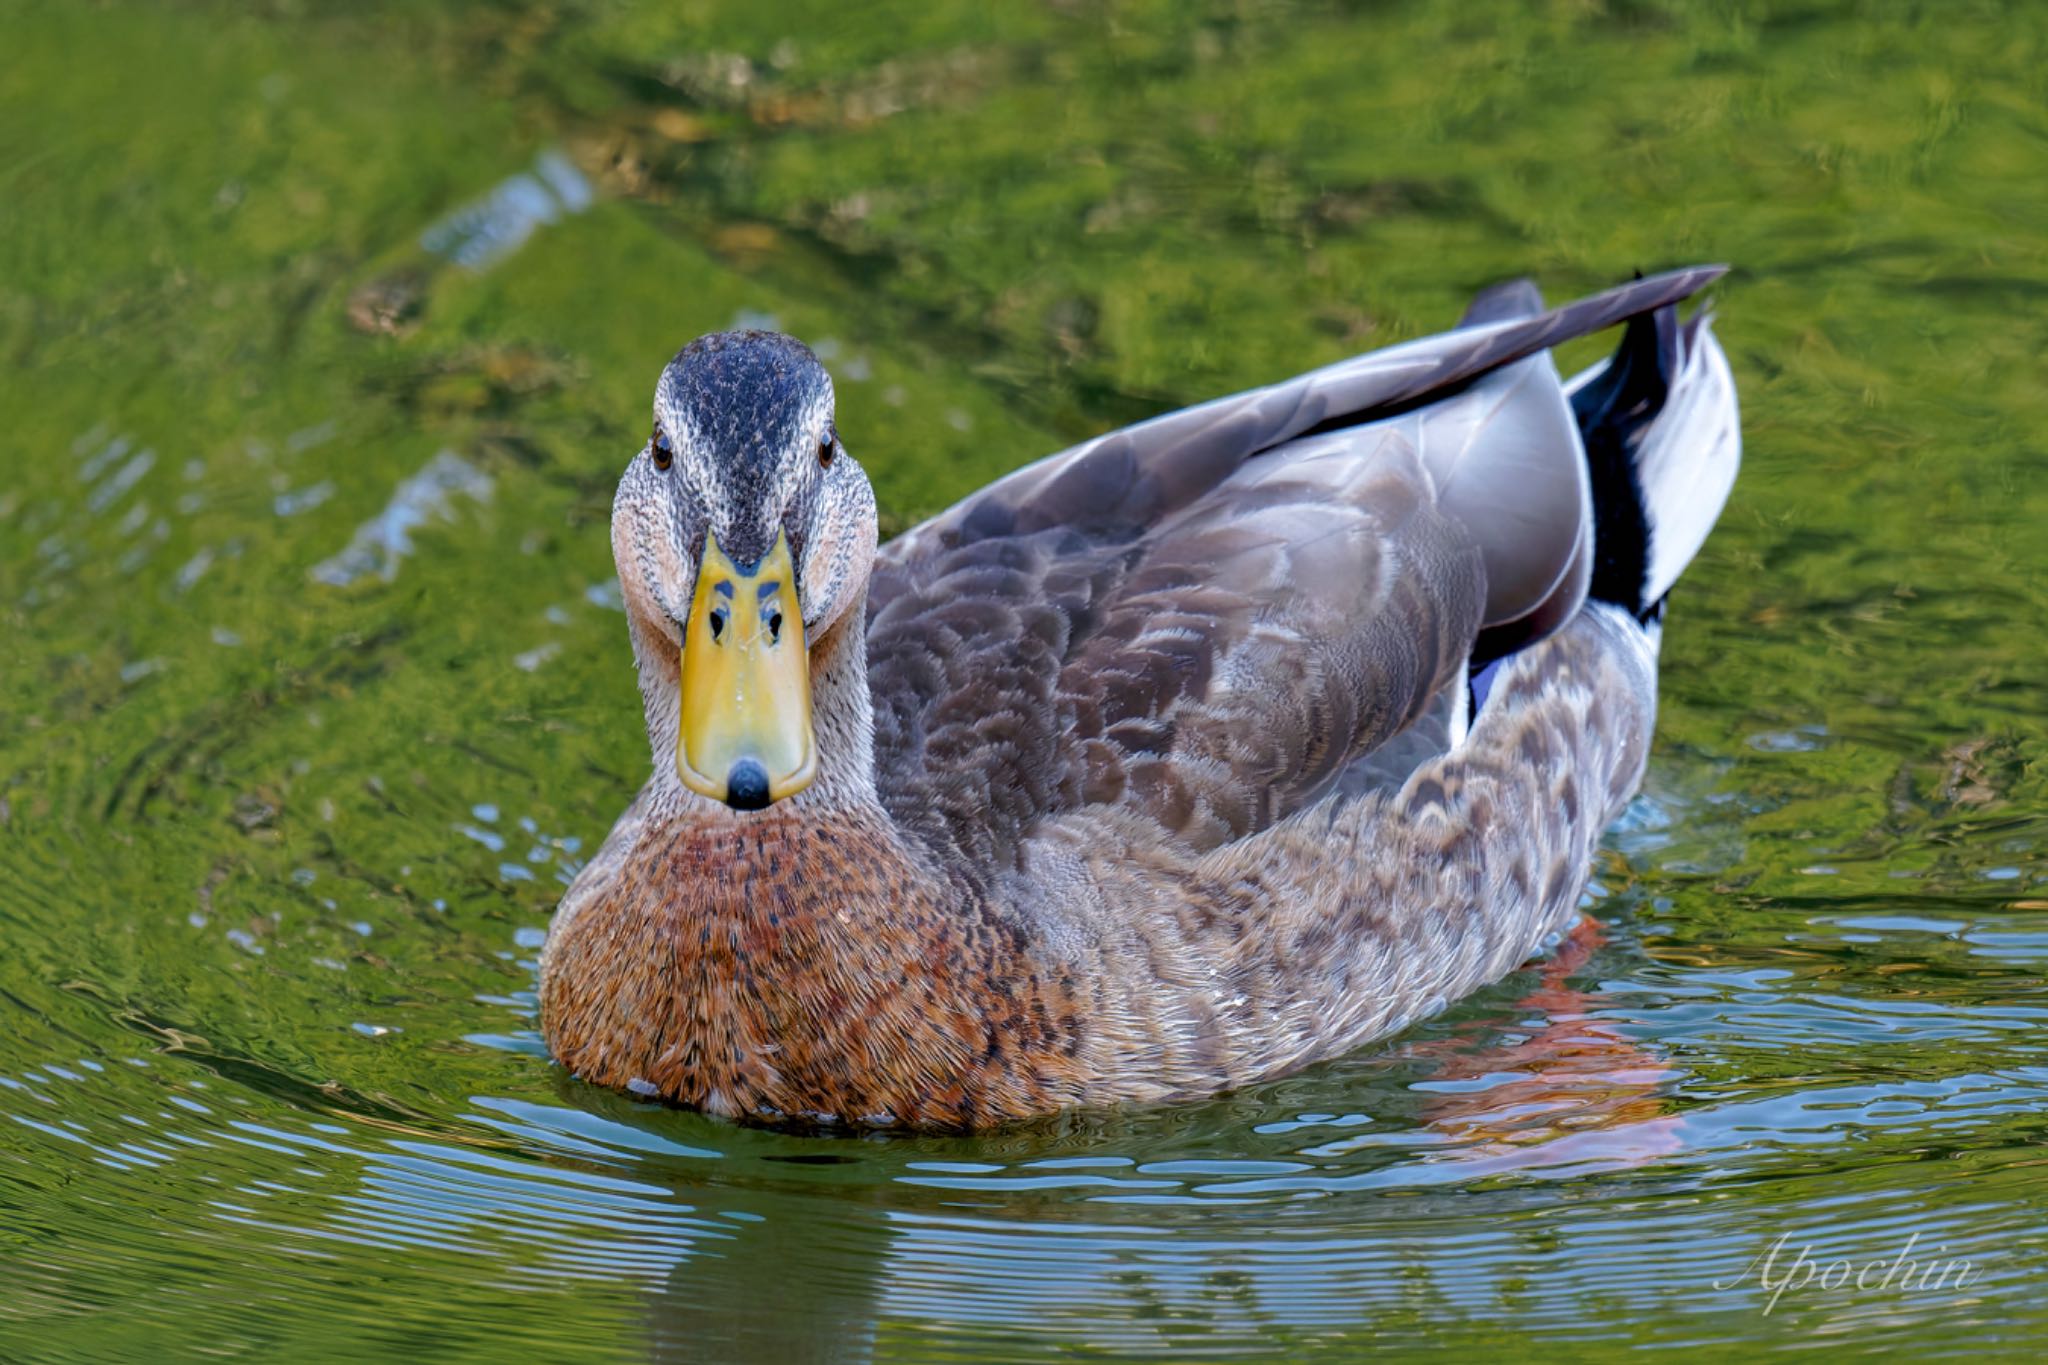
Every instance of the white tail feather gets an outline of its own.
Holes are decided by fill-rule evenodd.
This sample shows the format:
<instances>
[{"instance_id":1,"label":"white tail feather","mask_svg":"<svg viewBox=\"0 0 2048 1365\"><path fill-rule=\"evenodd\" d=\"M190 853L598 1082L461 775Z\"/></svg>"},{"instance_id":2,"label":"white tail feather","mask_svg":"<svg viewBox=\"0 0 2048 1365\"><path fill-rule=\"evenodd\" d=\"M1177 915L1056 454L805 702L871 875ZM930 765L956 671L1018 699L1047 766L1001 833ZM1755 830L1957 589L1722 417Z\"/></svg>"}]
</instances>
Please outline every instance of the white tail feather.
<instances>
[{"instance_id":1,"label":"white tail feather","mask_svg":"<svg viewBox=\"0 0 2048 1365\"><path fill-rule=\"evenodd\" d=\"M1741 454L1740 417L1736 389L1726 356L1711 331L1711 317L1701 316L1682 342L1685 352L1669 388L1665 404L1643 436L1635 454L1635 468L1650 527L1649 561L1646 567L1643 600L1653 604L1667 593L1704 543L1725 504L1739 470ZM1605 359L1570 379L1566 392L1574 394L1605 371L1610 362Z\"/></svg>"},{"instance_id":2,"label":"white tail feather","mask_svg":"<svg viewBox=\"0 0 2048 1365\"><path fill-rule=\"evenodd\" d=\"M1636 467L1651 525L1650 558L1646 573L1646 600L1654 602L1667 593L1707 539L1731 492L1741 460L1740 413L1734 380L1724 352L1712 334L1710 318L1702 317L1691 335L1687 352L1663 409L1652 424L1637 453Z\"/></svg>"}]
</instances>

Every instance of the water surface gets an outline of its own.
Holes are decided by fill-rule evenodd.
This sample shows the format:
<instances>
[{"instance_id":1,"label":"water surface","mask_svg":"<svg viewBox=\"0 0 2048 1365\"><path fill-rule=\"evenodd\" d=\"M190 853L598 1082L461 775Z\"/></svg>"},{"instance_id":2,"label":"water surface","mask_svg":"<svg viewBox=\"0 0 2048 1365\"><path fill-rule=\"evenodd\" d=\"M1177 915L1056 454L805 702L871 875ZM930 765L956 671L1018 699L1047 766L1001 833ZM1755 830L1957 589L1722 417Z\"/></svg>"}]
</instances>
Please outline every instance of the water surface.
<instances>
[{"instance_id":1,"label":"water surface","mask_svg":"<svg viewBox=\"0 0 2048 1365\"><path fill-rule=\"evenodd\" d=\"M1956 4L1174 5L128 4L13 6L0 33L0 991L0 1358L40 1361L187 1358L723 1358L1346 1357L1368 1346L1609 1355L1630 1347L1784 1344L2028 1355L2048 1333L2041 1142L2048 1125L2048 748L2043 733L2048 499L2048 45L2024 9ZM662 361L700 331L768 321L808 338L838 376L842 428L898 528L1020 462L1121 422L1444 326L1476 287L1531 271L1555 298L1700 259L1735 263L1715 302L1744 398L1749 459L1726 518L1671 606L1661 735L1645 793L1610 840L1576 941L1387 1047L1200 1106L1091 1116L976 1140L808 1138L750 1132L579 1086L548 1064L534 1032L534 956L556 897L633 792L648 762L604 526ZM1912 1274L1826 1286L1830 1266L1904 1260Z\"/></svg>"}]
</instances>

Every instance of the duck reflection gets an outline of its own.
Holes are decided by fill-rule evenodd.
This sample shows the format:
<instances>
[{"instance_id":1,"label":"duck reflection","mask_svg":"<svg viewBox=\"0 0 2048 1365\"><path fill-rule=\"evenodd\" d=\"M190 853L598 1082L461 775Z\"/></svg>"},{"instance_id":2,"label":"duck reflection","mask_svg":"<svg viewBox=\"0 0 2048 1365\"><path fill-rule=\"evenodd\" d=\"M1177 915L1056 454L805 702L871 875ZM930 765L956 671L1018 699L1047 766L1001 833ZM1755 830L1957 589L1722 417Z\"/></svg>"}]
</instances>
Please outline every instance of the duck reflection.
<instances>
[{"instance_id":1,"label":"duck reflection","mask_svg":"<svg viewBox=\"0 0 2048 1365\"><path fill-rule=\"evenodd\" d=\"M1679 1118L1666 1112L1664 1096L1683 1074L1599 1011L1600 992L1573 986L1606 938L1597 921L1585 916L1555 954L1540 964L1539 985L1512 1006L1512 1020L1536 1019L1533 1029L1494 1018L1488 1026L1509 1031L1500 1041L1475 1053L1446 1042L1411 1045L1409 1057L1442 1061L1434 1076L1413 1086L1429 1096L1420 1116L1425 1127L1458 1145L1460 1160L1502 1170L1536 1166L1575 1166L1584 1161L1637 1166L1680 1149Z\"/></svg>"},{"instance_id":2,"label":"duck reflection","mask_svg":"<svg viewBox=\"0 0 2048 1365\"><path fill-rule=\"evenodd\" d=\"M648 1303L645 1320L649 1359L659 1362L750 1361L856 1365L873 1359L883 1276L892 1236L882 1212L863 1199L820 1199L816 1192L792 1193L751 1190L725 1212L733 1224L731 1236L701 1241Z\"/></svg>"}]
</instances>

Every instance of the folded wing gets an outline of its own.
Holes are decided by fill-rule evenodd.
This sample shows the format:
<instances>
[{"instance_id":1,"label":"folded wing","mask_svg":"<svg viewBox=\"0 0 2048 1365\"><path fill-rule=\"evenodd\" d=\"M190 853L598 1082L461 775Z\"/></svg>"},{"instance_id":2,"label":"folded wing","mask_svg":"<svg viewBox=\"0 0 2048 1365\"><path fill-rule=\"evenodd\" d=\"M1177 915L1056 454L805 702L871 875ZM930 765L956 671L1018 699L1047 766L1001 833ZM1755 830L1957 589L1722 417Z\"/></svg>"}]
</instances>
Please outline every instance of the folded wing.
<instances>
[{"instance_id":1,"label":"folded wing","mask_svg":"<svg viewBox=\"0 0 2048 1365\"><path fill-rule=\"evenodd\" d=\"M1521 317L1511 302L1460 331L1423 339L1110 434L1017 472L883 547L871 591L869 636L881 795L903 825L970 866L1004 867L1035 822L1087 806L1115 808L1198 851L1244 836L1333 790L1348 767L1422 718L1459 678L1481 630L1536 635L1565 619L1583 596L1590 521L1583 448L1546 347L1686 296L1721 273L1705 268L1646 279L1550 312Z\"/></svg>"}]
</instances>

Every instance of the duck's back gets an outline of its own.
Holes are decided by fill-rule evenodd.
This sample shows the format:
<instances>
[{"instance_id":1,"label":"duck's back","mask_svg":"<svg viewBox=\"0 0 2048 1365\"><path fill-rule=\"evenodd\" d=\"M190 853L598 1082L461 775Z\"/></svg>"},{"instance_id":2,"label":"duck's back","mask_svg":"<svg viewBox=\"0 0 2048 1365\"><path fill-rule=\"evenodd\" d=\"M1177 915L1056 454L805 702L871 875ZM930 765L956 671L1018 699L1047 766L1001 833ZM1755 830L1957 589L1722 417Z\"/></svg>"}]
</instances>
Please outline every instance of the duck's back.
<instances>
[{"instance_id":1,"label":"duck's back","mask_svg":"<svg viewBox=\"0 0 2048 1365\"><path fill-rule=\"evenodd\" d=\"M1176 854L1198 855L1246 838L1326 798L1395 785L1462 735L1466 670L1552 633L1576 613L1592 581L1594 502L1583 430L1626 423L1611 410L1577 413L1544 348L1565 339L1670 305L1720 274L1708 267L1649 279L1546 313L1519 287L1484 295L1464 327L1110 434L1011 475L884 547L871 590L869 635L879 789L897 823L951 866L999 873L1015 866L1030 832L1091 808L1146 831Z\"/></svg>"}]
</instances>

